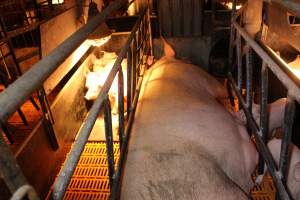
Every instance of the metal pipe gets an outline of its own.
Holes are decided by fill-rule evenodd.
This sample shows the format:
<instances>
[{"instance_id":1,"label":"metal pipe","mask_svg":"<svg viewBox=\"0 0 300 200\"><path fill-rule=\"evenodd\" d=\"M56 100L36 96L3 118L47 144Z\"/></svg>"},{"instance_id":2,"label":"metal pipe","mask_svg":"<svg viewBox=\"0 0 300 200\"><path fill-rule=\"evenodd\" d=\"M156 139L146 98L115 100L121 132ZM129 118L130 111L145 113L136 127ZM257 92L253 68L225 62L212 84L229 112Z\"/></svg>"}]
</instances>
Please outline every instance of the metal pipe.
<instances>
[{"instance_id":1,"label":"metal pipe","mask_svg":"<svg viewBox=\"0 0 300 200\"><path fill-rule=\"evenodd\" d=\"M263 61L261 72L261 89L260 106L261 104L260 111L260 131L261 129L262 136L261 136L264 143L267 144L268 134L268 70L267 66ZM264 161L262 156L260 155L258 171L259 174L263 174L264 172Z\"/></svg>"},{"instance_id":2,"label":"metal pipe","mask_svg":"<svg viewBox=\"0 0 300 200\"><path fill-rule=\"evenodd\" d=\"M237 42L236 48L237 60L238 75L237 76L238 88L241 93L242 91L242 80L243 82L242 78L243 76L242 61L242 57L241 53L242 55L241 48L241 37L239 33L235 33L237 34L236 42Z\"/></svg>"},{"instance_id":3,"label":"metal pipe","mask_svg":"<svg viewBox=\"0 0 300 200\"><path fill-rule=\"evenodd\" d=\"M267 53L259 44L251 38L247 32L243 30L241 26L235 22L232 22L234 26L241 35L248 43L255 52L263 59L270 69L283 84L290 92L293 97L299 102L300 102L300 89L297 84L288 77L288 76L280 67L269 54L270 52Z\"/></svg>"},{"instance_id":4,"label":"metal pipe","mask_svg":"<svg viewBox=\"0 0 300 200\"><path fill-rule=\"evenodd\" d=\"M292 129L294 120L295 112L295 103L294 98L289 95L288 95L287 99L287 103L285 109L284 118L283 131L284 129L283 139L281 144L281 148L279 166L279 170L282 175L282 179L284 183L286 182L286 178L288 173L289 160L290 156L289 147L291 141L292 133Z\"/></svg>"},{"instance_id":5,"label":"metal pipe","mask_svg":"<svg viewBox=\"0 0 300 200\"><path fill-rule=\"evenodd\" d=\"M25 185L29 185L24 175L23 174L21 169L17 163L15 158L13 154L10 149L5 142L2 135L0 133L0 164L1 178L3 179L7 186L10 192L13 194ZM37 198L31 198L36 200L39 199L34 189L30 190L34 195Z\"/></svg>"},{"instance_id":6,"label":"metal pipe","mask_svg":"<svg viewBox=\"0 0 300 200\"><path fill-rule=\"evenodd\" d=\"M299 2L295 1L285 0L264 0L265 2L270 3L276 3L287 9L288 11L296 15L296 16L300 16L300 6Z\"/></svg>"},{"instance_id":7,"label":"metal pipe","mask_svg":"<svg viewBox=\"0 0 300 200\"><path fill-rule=\"evenodd\" d=\"M125 0L118 0L113 2L105 9L99 14L89 21L88 23L73 34L55 49L46 57L37 63L12 84L4 91L0 95L0 118L2 122L6 121L16 110L16 109L26 101L34 91L42 87L43 83L58 67L65 60L88 36L91 33L108 17L111 12L117 9L128 2Z\"/></svg>"},{"instance_id":8,"label":"metal pipe","mask_svg":"<svg viewBox=\"0 0 300 200\"><path fill-rule=\"evenodd\" d=\"M246 95L246 102L249 112L252 113L252 104L253 100L252 87L253 67L253 61L252 50L250 46L248 45L247 45L246 62Z\"/></svg>"},{"instance_id":9,"label":"metal pipe","mask_svg":"<svg viewBox=\"0 0 300 200\"><path fill-rule=\"evenodd\" d=\"M131 111L130 110L132 95L132 81L131 83L132 79L132 50L130 45L128 50L127 57L127 121L129 117Z\"/></svg>"},{"instance_id":10,"label":"metal pipe","mask_svg":"<svg viewBox=\"0 0 300 200\"><path fill-rule=\"evenodd\" d=\"M108 94L107 96L104 103L104 119L105 127L106 145L107 158L108 166L108 170L110 189L111 189L114 181L113 176L115 172L114 160L114 156L113 137L112 124L111 107L110 102Z\"/></svg>"},{"instance_id":11,"label":"metal pipe","mask_svg":"<svg viewBox=\"0 0 300 200\"><path fill-rule=\"evenodd\" d=\"M118 78L118 107L119 115L118 113L119 119L119 128L118 126L119 132L119 137L120 147L121 149L124 139L124 79L123 75L122 66L119 67Z\"/></svg>"}]
</instances>

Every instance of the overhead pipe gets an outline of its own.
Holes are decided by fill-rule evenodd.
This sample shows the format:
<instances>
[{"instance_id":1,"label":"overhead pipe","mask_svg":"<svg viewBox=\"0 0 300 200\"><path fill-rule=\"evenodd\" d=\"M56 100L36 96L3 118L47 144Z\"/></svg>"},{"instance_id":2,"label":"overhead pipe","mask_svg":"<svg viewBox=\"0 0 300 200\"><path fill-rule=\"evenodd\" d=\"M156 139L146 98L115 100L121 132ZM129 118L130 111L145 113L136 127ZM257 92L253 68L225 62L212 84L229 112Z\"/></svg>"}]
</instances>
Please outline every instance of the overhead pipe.
<instances>
[{"instance_id":1,"label":"overhead pipe","mask_svg":"<svg viewBox=\"0 0 300 200\"><path fill-rule=\"evenodd\" d=\"M298 0L298 2L291 0L264 0L265 2L270 3L276 3L285 8L291 13L292 13L297 16L300 16L300 4Z\"/></svg>"}]
</instances>

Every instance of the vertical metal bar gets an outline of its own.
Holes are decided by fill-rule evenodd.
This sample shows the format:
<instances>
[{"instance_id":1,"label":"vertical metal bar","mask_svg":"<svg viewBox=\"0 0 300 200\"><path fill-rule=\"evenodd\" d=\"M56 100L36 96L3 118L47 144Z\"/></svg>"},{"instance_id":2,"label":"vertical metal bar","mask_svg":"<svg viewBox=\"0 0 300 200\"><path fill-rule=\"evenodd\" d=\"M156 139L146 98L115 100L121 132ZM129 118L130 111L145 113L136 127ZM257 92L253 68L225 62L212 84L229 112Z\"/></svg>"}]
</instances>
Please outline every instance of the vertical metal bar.
<instances>
[{"instance_id":1,"label":"vertical metal bar","mask_svg":"<svg viewBox=\"0 0 300 200\"><path fill-rule=\"evenodd\" d=\"M152 35L151 20L150 10L148 9L147 13L147 17L148 23L147 22L148 26L149 37L150 49L150 55L153 56L153 44Z\"/></svg>"},{"instance_id":2,"label":"vertical metal bar","mask_svg":"<svg viewBox=\"0 0 300 200\"><path fill-rule=\"evenodd\" d=\"M261 136L264 143L267 144L268 134L268 70L267 66L265 62L263 62L261 72L261 87L260 112L260 130L262 134ZM258 171L259 174L263 174L264 172L264 160L262 156L260 155Z\"/></svg>"},{"instance_id":3,"label":"vertical metal bar","mask_svg":"<svg viewBox=\"0 0 300 200\"><path fill-rule=\"evenodd\" d=\"M104 102L104 115L105 129L106 143L107 155L108 169L110 184L110 189L112 189L113 181L113 176L115 172L114 162L114 158L113 139L112 122L111 111L111 107L108 95L107 96Z\"/></svg>"},{"instance_id":4,"label":"vertical metal bar","mask_svg":"<svg viewBox=\"0 0 300 200\"><path fill-rule=\"evenodd\" d=\"M252 102L253 98L252 89L252 82L253 70L253 66L252 61L253 63L252 51L251 47L247 44L247 48L246 61L246 77L247 75L246 84L246 90L247 94L246 98L246 102L249 112L252 113Z\"/></svg>"},{"instance_id":5,"label":"vertical metal bar","mask_svg":"<svg viewBox=\"0 0 300 200\"><path fill-rule=\"evenodd\" d=\"M14 50L13 45L10 38L9 39L8 37L7 44L9 48L10 53L12 56L13 60L15 64L18 75L19 76L23 75L22 74L22 72L16 57ZM0 17L0 26L2 26L2 30L5 36L6 38L7 36L7 29L6 29L4 21L2 17Z\"/></svg>"},{"instance_id":6,"label":"vertical metal bar","mask_svg":"<svg viewBox=\"0 0 300 200\"><path fill-rule=\"evenodd\" d=\"M8 127L4 124L0 124L0 127L7 138L10 144L13 144L15 141L13 136L11 132Z\"/></svg>"},{"instance_id":7,"label":"vertical metal bar","mask_svg":"<svg viewBox=\"0 0 300 200\"><path fill-rule=\"evenodd\" d=\"M124 139L124 79L123 75L122 66L120 66L118 74L118 100L119 118L119 125L118 130L119 128L119 134L120 148L122 147Z\"/></svg>"},{"instance_id":8,"label":"vertical metal bar","mask_svg":"<svg viewBox=\"0 0 300 200\"><path fill-rule=\"evenodd\" d=\"M239 33L235 33L237 34L236 39L236 48L237 64L237 78L238 90L239 90L241 94L242 92L242 85L243 77L242 60L241 43L241 37Z\"/></svg>"},{"instance_id":9,"label":"vertical metal bar","mask_svg":"<svg viewBox=\"0 0 300 200\"><path fill-rule=\"evenodd\" d=\"M138 74L137 79L140 74L140 58L141 42L141 25L138 29L138 33L137 46L137 76Z\"/></svg>"},{"instance_id":10,"label":"vertical metal bar","mask_svg":"<svg viewBox=\"0 0 300 200\"><path fill-rule=\"evenodd\" d=\"M213 28L212 26L213 33L215 31L216 19L216 0L211 0L211 21Z\"/></svg>"},{"instance_id":11,"label":"vertical metal bar","mask_svg":"<svg viewBox=\"0 0 300 200\"><path fill-rule=\"evenodd\" d=\"M137 47L136 34L134 34L133 45L133 61L132 76L133 76L132 81L133 79L132 86L132 94L134 95L134 93L136 89L137 78L136 74L137 60ZM133 96L132 96L133 99L135 97Z\"/></svg>"},{"instance_id":12,"label":"vertical metal bar","mask_svg":"<svg viewBox=\"0 0 300 200\"><path fill-rule=\"evenodd\" d=\"M127 120L128 120L131 110L130 111L132 100L132 50L130 46L129 47L127 54Z\"/></svg>"},{"instance_id":13,"label":"vertical metal bar","mask_svg":"<svg viewBox=\"0 0 300 200\"><path fill-rule=\"evenodd\" d=\"M284 122L283 126L284 132L283 138L281 146L280 159L279 166L279 170L282 175L282 180L285 184L286 182L286 180L289 162L289 145L291 141L292 131L293 124L294 120L295 112L295 100L292 96L288 94L286 107L285 108L284 118Z\"/></svg>"},{"instance_id":14,"label":"vertical metal bar","mask_svg":"<svg viewBox=\"0 0 300 200\"><path fill-rule=\"evenodd\" d=\"M38 96L43 114L43 120L42 122L48 137L51 145L54 150L57 150L59 147L59 143L54 130L53 126L54 122L50 107L48 107L46 96L44 89L43 88L38 91Z\"/></svg>"}]
</instances>

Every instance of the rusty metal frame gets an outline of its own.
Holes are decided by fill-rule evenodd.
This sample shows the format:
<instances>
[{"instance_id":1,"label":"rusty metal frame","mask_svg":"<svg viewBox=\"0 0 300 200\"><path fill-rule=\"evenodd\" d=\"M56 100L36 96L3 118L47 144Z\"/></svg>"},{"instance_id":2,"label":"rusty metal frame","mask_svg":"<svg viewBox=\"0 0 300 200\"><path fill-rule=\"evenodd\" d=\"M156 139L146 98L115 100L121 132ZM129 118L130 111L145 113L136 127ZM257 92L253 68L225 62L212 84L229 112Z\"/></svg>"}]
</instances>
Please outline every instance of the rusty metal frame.
<instances>
[{"instance_id":1,"label":"rusty metal frame","mask_svg":"<svg viewBox=\"0 0 300 200\"><path fill-rule=\"evenodd\" d=\"M148 54L152 52L151 47L151 35L149 11L148 7L143 10L143 11L137 21L126 43L119 54L117 59L100 92L89 113L67 158L65 164L53 186L53 191L50 198L54 200L59 200L63 199L66 190L85 146L94 124L101 110L104 109L105 130L107 151L108 166L111 194L110 199L118 199L119 193L120 181L126 156L131 127L133 121L144 72L144 63L147 58ZM113 143L111 108L108 93L113 81L117 77L119 77L118 103L119 107L119 132L121 151L119 163L114 164ZM124 115L124 87L123 73L121 63L126 56L133 56L128 58L128 76L127 81L128 89L127 94L131 95L128 102L126 103L130 105L127 111L128 118L126 122ZM134 63L130 61L134 59Z\"/></svg>"},{"instance_id":2,"label":"rusty metal frame","mask_svg":"<svg viewBox=\"0 0 300 200\"><path fill-rule=\"evenodd\" d=\"M300 102L300 89L298 84L282 70L286 64L276 57L274 52L262 42L258 42L251 38L247 32L242 27L238 21L238 18L242 15L241 11L232 15L232 27L230 45L231 48L236 47L236 53L232 49L230 52L230 63L237 66L237 84L230 72L228 76L229 81L237 96L240 104L247 118L247 123L255 139L260 156L259 172L263 172L263 166L265 162L271 175L277 190L277 195L279 199L286 200L291 199L287 190L285 187L287 172L287 168L289 160L288 151L288 147L291 140L292 127L295 111L295 101ZM284 136L282 141L279 166L278 169L267 146L268 120L267 106L268 90L268 71L271 70L274 74L286 88L288 91L287 102L284 115ZM253 102L252 81L252 77L251 72L253 71L252 60L251 56L254 51L262 61L261 80L261 97L260 101L261 111L261 117L260 122L258 125L253 117L251 107ZM247 76L246 81L246 89L247 93L246 100L242 95L242 59L243 53L246 54L246 71ZM242 39L245 44L246 48L242 48ZM235 56L236 62L235 64L233 60ZM247 52L241 52L244 50Z\"/></svg>"}]
</instances>

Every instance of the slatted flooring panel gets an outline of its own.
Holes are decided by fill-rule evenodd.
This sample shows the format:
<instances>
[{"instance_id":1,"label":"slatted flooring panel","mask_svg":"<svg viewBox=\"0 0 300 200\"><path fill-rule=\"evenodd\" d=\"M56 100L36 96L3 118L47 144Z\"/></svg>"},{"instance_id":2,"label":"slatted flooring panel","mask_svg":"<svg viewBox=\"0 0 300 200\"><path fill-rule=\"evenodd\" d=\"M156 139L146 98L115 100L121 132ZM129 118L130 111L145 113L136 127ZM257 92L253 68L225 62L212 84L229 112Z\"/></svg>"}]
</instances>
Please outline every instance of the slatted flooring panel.
<instances>
[{"instance_id":1,"label":"slatted flooring panel","mask_svg":"<svg viewBox=\"0 0 300 200\"><path fill-rule=\"evenodd\" d=\"M73 175L64 197L64 200L105 200L109 199L110 190L108 172L107 162L106 155L106 146L105 142L88 142L81 156L78 164ZM114 149L115 163L118 163L120 153L119 144L118 142L114 142ZM51 199L49 198L50 192L47 199Z\"/></svg>"},{"instance_id":2,"label":"slatted flooring panel","mask_svg":"<svg viewBox=\"0 0 300 200\"><path fill-rule=\"evenodd\" d=\"M71 181L65 195L64 200L104 200L109 199L110 192L109 187L108 172L106 154L106 146L104 142L89 142L86 146L80 159ZM271 177L267 176L264 179L261 185L256 187L251 191L251 195L253 198L253 200L275 200L275 188L272 181ZM114 146L115 163L117 163L119 158L120 153L119 144L115 141ZM227 102L223 102L227 107L231 107L228 101Z\"/></svg>"},{"instance_id":3,"label":"slatted flooring panel","mask_svg":"<svg viewBox=\"0 0 300 200\"><path fill-rule=\"evenodd\" d=\"M251 192L251 196L253 197L253 200L275 200L275 191L276 193L275 187L273 183L272 178L269 176L265 176L267 177L264 177L263 181L260 186L255 186Z\"/></svg>"}]
</instances>

